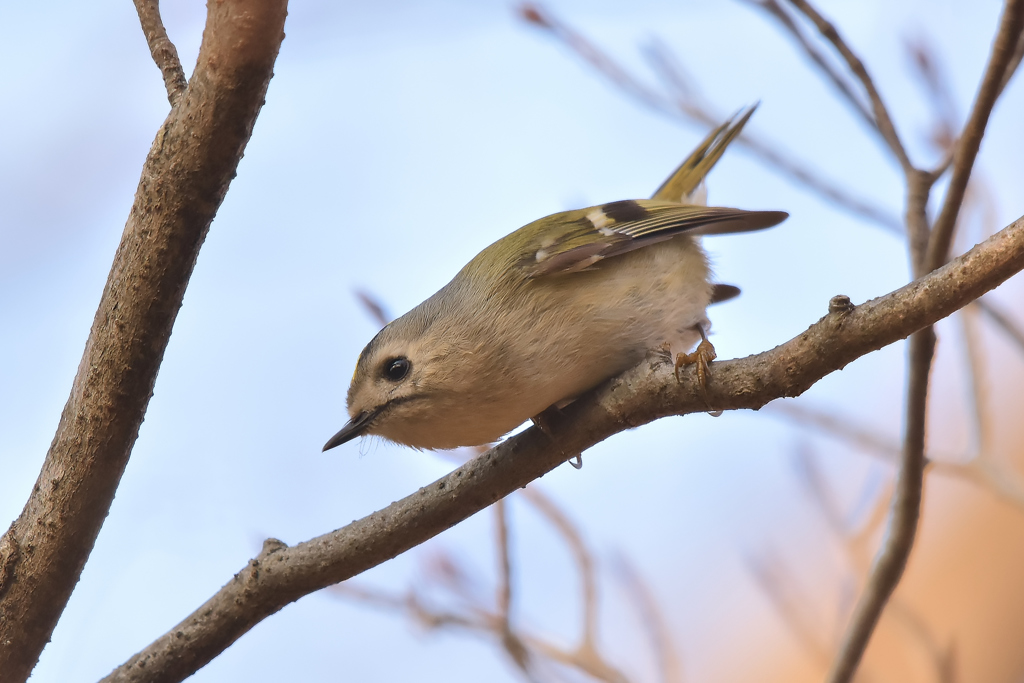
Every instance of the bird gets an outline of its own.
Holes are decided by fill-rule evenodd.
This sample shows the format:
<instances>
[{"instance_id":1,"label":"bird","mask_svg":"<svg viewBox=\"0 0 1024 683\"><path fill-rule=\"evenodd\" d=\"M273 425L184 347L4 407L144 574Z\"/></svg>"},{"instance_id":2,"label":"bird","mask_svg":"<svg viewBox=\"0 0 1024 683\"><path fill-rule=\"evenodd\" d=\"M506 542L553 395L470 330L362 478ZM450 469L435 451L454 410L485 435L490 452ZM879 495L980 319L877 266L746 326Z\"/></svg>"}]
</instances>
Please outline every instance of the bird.
<instances>
[{"instance_id":1,"label":"bird","mask_svg":"<svg viewBox=\"0 0 1024 683\"><path fill-rule=\"evenodd\" d=\"M707 306L739 294L737 287L712 283L708 259L699 242L700 236L747 232L772 227L789 217L785 211L759 211L705 206L705 177L753 114L756 103L715 128L649 199L623 200L552 214L524 226L480 251L450 282L413 309L386 325L360 352L347 396L349 420L323 447L324 452L363 435L373 435L417 449L448 449L492 443L532 418L543 429L546 415L639 362L653 348L668 344L674 349L697 349L676 356L676 369L695 362L701 391L705 389L714 349L708 340Z\"/></svg>"}]
</instances>

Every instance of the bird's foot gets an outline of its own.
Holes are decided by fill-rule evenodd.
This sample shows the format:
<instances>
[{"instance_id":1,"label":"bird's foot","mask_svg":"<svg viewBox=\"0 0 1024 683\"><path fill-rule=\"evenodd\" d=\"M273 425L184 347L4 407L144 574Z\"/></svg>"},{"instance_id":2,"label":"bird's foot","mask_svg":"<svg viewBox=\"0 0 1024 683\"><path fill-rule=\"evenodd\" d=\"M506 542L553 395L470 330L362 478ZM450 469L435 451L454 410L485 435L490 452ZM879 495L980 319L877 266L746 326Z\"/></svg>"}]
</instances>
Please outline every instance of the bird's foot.
<instances>
[{"instance_id":1,"label":"bird's foot","mask_svg":"<svg viewBox=\"0 0 1024 683\"><path fill-rule=\"evenodd\" d=\"M699 391L708 409L708 413L716 417L722 414L722 410L713 410L709 403L707 393L707 381L710 375L710 365L717 357L714 347L708 340L702 325L697 324L695 328L701 336L701 341L693 352L677 354L674 366L674 371L677 381L681 381L679 373L680 369L689 365L696 365Z\"/></svg>"},{"instance_id":2,"label":"bird's foot","mask_svg":"<svg viewBox=\"0 0 1024 683\"><path fill-rule=\"evenodd\" d=\"M554 438L558 423L563 419L562 413L557 404L549 407L531 419L534 425L546 435L550 438ZM567 459L569 463L576 469L582 469L582 455L578 453Z\"/></svg>"}]
</instances>

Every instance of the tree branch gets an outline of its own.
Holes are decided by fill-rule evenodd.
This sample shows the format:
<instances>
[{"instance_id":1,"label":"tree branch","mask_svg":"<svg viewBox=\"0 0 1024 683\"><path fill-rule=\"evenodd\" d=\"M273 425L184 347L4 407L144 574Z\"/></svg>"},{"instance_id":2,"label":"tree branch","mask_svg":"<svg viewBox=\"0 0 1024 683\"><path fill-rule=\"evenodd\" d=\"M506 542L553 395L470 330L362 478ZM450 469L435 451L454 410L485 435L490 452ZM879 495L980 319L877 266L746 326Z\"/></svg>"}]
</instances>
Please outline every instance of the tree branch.
<instances>
[{"instance_id":1,"label":"tree branch","mask_svg":"<svg viewBox=\"0 0 1024 683\"><path fill-rule=\"evenodd\" d=\"M846 78L832 64L803 31L793 18L777 0L744 0L749 4L760 8L776 18L826 77L839 91L845 98L849 104L868 126L877 132L881 132L876 119L872 113L865 105Z\"/></svg>"},{"instance_id":2,"label":"tree branch","mask_svg":"<svg viewBox=\"0 0 1024 683\"><path fill-rule=\"evenodd\" d=\"M159 0L134 0L144 33L154 61L161 71L171 106L175 106L187 90L187 82L175 47L168 37L159 12Z\"/></svg>"},{"instance_id":3,"label":"tree branch","mask_svg":"<svg viewBox=\"0 0 1024 683\"><path fill-rule=\"evenodd\" d=\"M874 122L882 136L906 173L914 168L905 150L886 107L863 63L840 36L836 28L828 21L806 0L789 0L789 2L811 20L826 39L831 42L863 85L871 103L874 117Z\"/></svg>"},{"instance_id":4,"label":"tree branch","mask_svg":"<svg viewBox=\"0 0 1024 683\"><path fill-rule=\"evenodd\" d=\"M227 0L211 4L203 42L193 81L179 107L174 107L157 135L144 166L134 202L101 299L72 390L35 486L22 512L0 544L9 560L0 575L0 670L4 681L25 681L64 608L91 551L133 447L154 386L157 372L202 242L233 177L265 95L283 34L286 0L259 3Z\"/></svg>"},{"instance_id":5,"label":"tree branch","mask_svg":"<svg viewBox=\"0 0 1024 683\"><path fill-rule=\"evenodd\" d=\"M745 359L715 362L706 400L698 388L694 369L684 371L681 383L675 380L670 353L655 352L635 367L570 404L552 437L533 427L509 439L421 490L341 529L291 547L272 539L265 542L263 551L200 608L103 680L110 682L179 682L215 657L259 621L305 595L358 574L420 544L548 472L569 458L616 433L668 416L707 411L708 403L717 409L757 409L776 398L798 396L824 376L877 349L907 337L968 304L1024 268L1024 216L947 265L894 292L848 310L830 313L797 337L772 350Z\"/></svg>"},{"instance_id":6,"label":"tree branch","mask_svg":"<svg viewBox=\"0 0 1024 683\"><path fill-rule=\"evenodd\" d=\"M1024 328L1010 318L1006 313L989 301L985 299L978 299L975 303L981 311L991 319L1007 336L1016 345L1020 351L1024 352Z\"/></svg>"},{"instance_id":7,"label":"tree branch","mask_svg":"<svg viewBox=\"0 0 1024 683\"><path fill-rule=\"evenodd\" d=\"M912 549L918 523L923 490L925 459L924 455L929 378L935 346L935 330L930 326L912 334L909 346L909 372L904 445L884 545L873 565L827 679L828 683L847 683L852 680L884 608L900 580Z\"/></svg>"},{"instance_id":8,"label":"tree branch","mask_svg":"<svg viewBox=\"0 0 1024 683\"><path fill-rule=\"evenodd\" d=\"M991 55L970 115L954 151L952 174L941 212L935 222L929 243L925 266L929 271L947 261L957 221L977 154L979 150L991 112L1009 76L1009 66L1014 65L1015 55L1024 27L1024 0L1007 0L997 36L994 42Z\"/></svg>"},{"instance_id":9,"label":"tree branch","mask_svg":"<svg viewBox=\"0 0 1024 683\"><path fill-rule=\"evenodd\" d=\"M525 20L549 32L629 96L661 113L678 120L695 121L709 128L718 125L724 118L702 102L700 97L692 88L684 87L678 68L672 63L667 50L656 45L646 51L647 58L672 91L666 96L646 86L584 36L540 6L525 2L519 8L519 13ZM847 211L877 224L891 232L902 234L903 226L899 219L884 208L848 192L840 183L826 179L823 173L800 161L764 140L753 136L749 128L737 138L735 144L746 149L762 162L780 172L796 185L804 188Z\"/></svg>"}]
</instances>

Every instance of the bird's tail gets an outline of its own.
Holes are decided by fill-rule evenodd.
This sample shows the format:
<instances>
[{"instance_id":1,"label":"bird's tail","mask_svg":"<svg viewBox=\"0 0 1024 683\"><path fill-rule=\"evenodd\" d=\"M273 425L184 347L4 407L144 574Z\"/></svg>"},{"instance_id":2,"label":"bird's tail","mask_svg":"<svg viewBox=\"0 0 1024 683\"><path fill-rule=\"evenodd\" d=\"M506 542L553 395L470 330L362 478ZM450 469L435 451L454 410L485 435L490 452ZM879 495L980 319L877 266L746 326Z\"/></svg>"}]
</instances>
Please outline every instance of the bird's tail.
<instances>
[{"instance_id":1,"label":"bird's tail","mask_svg":"<svg viewBox=\"0 0 1024 683\"><path fill-rule=\"evenodd\" d=\"M738 136L759 104L755 104L738 112L731 118L710 132L702 142L680 165L652 196L652 199L691 204L706 204L706 194L703 183L706 175L721 157L728 145Z\"/></svg>"}]
</instances>

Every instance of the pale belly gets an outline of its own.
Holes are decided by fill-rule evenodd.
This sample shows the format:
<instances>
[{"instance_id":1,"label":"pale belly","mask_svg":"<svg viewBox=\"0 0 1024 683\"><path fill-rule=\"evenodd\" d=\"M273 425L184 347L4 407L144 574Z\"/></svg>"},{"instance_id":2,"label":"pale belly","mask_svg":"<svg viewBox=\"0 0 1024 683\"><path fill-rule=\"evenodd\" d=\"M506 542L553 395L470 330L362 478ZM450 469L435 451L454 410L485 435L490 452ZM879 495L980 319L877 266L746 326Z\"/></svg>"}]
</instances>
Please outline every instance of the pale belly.
<instances>
[{"instance_id":1,"label":"pale belly","mask_svg":"<svg viewBox=\"0 0 1024 683\"><path fill-rule=\"evenodd\" d=\"M711 296L708 266L702 250L691 238L681 237L601 262L599 269L563 276L561 281L548 280L527 291L488 328L479 331L479 345L463 359L459 393L433 397L419 410L407 405L401 420L381 426L380 435L398 442L434 449L491 443L550 406L570 400L639 362L650 349L668 343L676 353L690 350L699 339L698 324L707 325L705 312Z\"/></svg>"}]
</instances>

